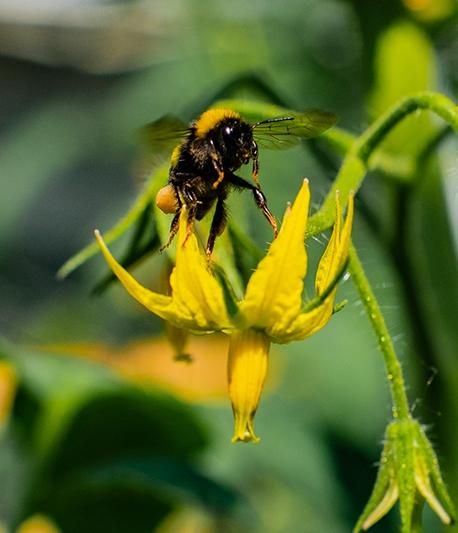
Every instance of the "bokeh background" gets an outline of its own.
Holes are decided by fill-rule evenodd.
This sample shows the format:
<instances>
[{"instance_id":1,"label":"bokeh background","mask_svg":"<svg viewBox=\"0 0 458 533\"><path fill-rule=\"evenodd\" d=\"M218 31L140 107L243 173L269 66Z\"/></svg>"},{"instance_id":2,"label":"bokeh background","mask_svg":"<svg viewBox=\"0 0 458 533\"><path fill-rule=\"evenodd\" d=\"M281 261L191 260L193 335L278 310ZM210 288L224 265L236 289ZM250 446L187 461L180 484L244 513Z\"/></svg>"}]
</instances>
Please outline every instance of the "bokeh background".
<instances>
[{"instance_id":1,"label":"bokeh background","mask_svg":"<svg viewBox=\"0 0 458 533\"><path fill-rule=\"evenodd\" d=\"M108 229L130 207L142 183L136 168L136 128L169 112L190 121L219 96L264 99L298 110L313 107L336 113L340 126L356 136L401 96L424 89L438 90L458 99L458 8L455 0L291 0L287 2L202 0L132 1L60 0L0 1L0 398L2 429L0 445L0 531L83 533L204 532L349 533L371 492L390 406L382 359L351 280L342 281L338 296L349 303L322 332L304 342L274 348L269 381L256 420L260 445L231 445L232 415L225 388L226 341L218 337L192 339L188 348L195 362L175 362L161 322L134 303L115 284L96 297L90 291L107 269L97 256L61 282L56 279L57 268L92 239L93 228ZM410 118L384 141L384 148L406 166L404 175L369 174L359 195L354 239L388 323L405 370L414 414L427 424L455 504L458 500L458 275L456 259L458 236L458 176L456 139L436 118L423 113ZM321 203L339 166L340 158L318 140L285 152L261 152L261 181L273 211L279 218L306 175L311 181L314 209ZM262 248L271 237L269 228L246 193L231 200L243 227ZM164 266L156 253L134 270L154 287ZM372 531L397 532L398 516L394 511ZM443 531L438 519L426 509L424 519L427 533ZM312 259L322 252L327 235L307 244ZM123 241L112 248L120 254Z\"/></svg>"}]
</instances>

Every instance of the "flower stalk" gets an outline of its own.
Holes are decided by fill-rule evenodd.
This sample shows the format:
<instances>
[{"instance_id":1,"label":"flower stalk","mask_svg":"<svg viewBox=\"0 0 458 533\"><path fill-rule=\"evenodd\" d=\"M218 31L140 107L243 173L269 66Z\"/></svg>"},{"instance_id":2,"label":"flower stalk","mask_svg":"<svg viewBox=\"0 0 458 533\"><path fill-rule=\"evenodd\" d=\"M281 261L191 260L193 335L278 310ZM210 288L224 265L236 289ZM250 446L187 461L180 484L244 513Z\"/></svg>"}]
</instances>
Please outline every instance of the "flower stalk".
<instances>
[{"instance_id":1,"label":"flower stalk","mask_svg":"<svg viewBox=\"0 0 458 533\"><path fill-rule=\"evenodd\" d=\"M455 511L442 477L437 457L423 429L418 422L412 418L409 407L401 364L397 356L383 316L354 246L351 244L349 252L349 270L360 295L377 338L378 344L384 358L386 373L391 392L393 421L388 425L378 473L371 497L355 527L354 532L365 531L385 516L399 499L402 533L421 533L421 508L425 500L445 525L453 524Z\"/></svg>"},{"instance_id":2,"label":"flower stalk","mask_svg":"<svg viewBox=\"0 0 458 533\"><path fill-rule=\"evenodd\" d=\"M356 251L352 244L349 251L349 262L348 269L356 286L376 336L378 344L384 359L387 379L389 383L392 401L392 414L394 419L405 419L410 418L410 414L404 379L401 365L395 351L392 339L389 333L382 313L374 293L367 278L360 260Z\"/></svg>"}]
</instances>

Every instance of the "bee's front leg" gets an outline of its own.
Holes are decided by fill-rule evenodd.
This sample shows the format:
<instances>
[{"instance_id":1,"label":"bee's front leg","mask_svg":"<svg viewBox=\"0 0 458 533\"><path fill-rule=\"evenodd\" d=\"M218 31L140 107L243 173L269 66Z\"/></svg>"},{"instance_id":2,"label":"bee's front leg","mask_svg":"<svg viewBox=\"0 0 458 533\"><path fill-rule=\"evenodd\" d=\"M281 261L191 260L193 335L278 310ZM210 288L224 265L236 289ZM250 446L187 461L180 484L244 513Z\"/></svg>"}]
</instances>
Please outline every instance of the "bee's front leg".
<instances>
[{"instance_id":1,"label":"bee's front leg","mask_svg":"<svg viewBox=\"0 0 458 533\"><path fill-rule=\"evenodd\" d=\"M248 189L252 191L255 202L258 208L260 208L263 214L271 226L274 232L274 237L276 237L278 233L278 228L276 220L274 216L268 208L266 198L259 186L255 186L242 178L232 173L228 177L228 182L237 188L244 189Z\"/></svg>"},{"instance_id":2,"label":"bee's front leg","mask_svg":"<svg viewBox=\"0 0 458 533\"><path fill-rule=\"evenodd\" d=\"M212 184L212 189L216 189L223 180L225 175L222 164L221 159L213 144L213 141L211 141L212 148L210 154L213 166L218 176L216 180Z\"/></svg>"},{"instance_id":3,"label":"bee's front leg","mask_svg":"<svg viewBox=\"0 0 458 533\"><path fill-rule=\"evenodd\" d=\"M259 178L259 166L258 147L255 141L253 141L253 143L251 151L251 156L253 161L252 164L252 176L253 180L258 188L260 187Z\"/></svg>"}]
</instances>

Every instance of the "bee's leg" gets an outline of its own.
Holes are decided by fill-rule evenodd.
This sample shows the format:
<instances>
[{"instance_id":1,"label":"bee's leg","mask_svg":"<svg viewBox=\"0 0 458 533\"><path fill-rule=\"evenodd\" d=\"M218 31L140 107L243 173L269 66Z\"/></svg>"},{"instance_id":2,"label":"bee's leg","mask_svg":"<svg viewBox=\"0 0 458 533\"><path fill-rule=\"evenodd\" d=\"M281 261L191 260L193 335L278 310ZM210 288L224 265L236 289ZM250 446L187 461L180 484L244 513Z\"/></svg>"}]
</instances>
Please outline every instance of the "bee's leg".
<instances>
[{"instance_id":1,"label":"bee's leg","mask_svg":"<svg viewBox=\"0 0 458 533\"><path fill-rule=\"evenodd\" d=\"M278 233L278 228L276 220L274 216L268 208L266 198L259 186L257 187L248 182L241 178L231 173L228 178L228 182L238 188L247 189L251 190L253 194L256 205L260 208L264 215L267 220L273 229L274 233L274 237L276 237Z\"/></svg>"},{"instance_id":2,"label":"bee's leg","mask_svg":"<svg viewBox=\"0 0 458 533\"><path fill-rule=\"evenodd\" d=\"M186 235L184 240L182 246L184 246L189 238L192 232L193 227L196 213L196 209L197 207L198 206L194 205L188 207L187 220Z\"/></svg>"},{"instance_id":3,"label":"bee's leg","mask_svg":"<svg viewBox=\"0 0 458 533\"><path fill-rule=\"evenodd\" d=\"M259 166L258 149L257 145L255 141L253 141L252 152L252 161L253 159L252 168L252 176L253 180L258 188L260 187L259 180Z\"/></svg>"},{"instance_id":4,"label":"bee's leg","mask_svg":"<svg viewBox=\"0 0 458 533\"><path fill-rule=\"evenodd\" d=\"M227 219L227 215L225 206L224 202L226 197L225 195L219 195L214 214L212 221L208 239L206 247L206 251L207 259L210 259L214 246L216 237L222 234L226 226Z\"/></svg>"},{"instance_id":5,"label":"bee's leg","mask_svg":"<svg viewBox=\"0 0 458 533\"><path fill-rule=\"evenodd\" d=\"M187 216L187 225L186 234L185 238L183 242L183 246L185 245L190 236L192 232L193 224L196 217L197 208L199 204L195 194L191 186L187 187L183 187L182 193L184 202L188 211Z\"/></svg>"},{"instance_id":6,"label":"bee's leg","mask_svg":"<svg viewBox=\"0 0 458 533\"><path fill-rule=\"evenodd\" d=\"M181 209L178 209L173 218L171 223L169 237L166 243L161 247L159 251L162 253L165 249L169 247L178 231L179 227L179 221L180 217Z\"/></svg>"},{"instance_id":7,"label":"bee's leg","mask_svg":"<svg viewBox=\"0 0 458 533\"><path fill-rule=\"evenodd\" d=\"M254 187L252 190L253 194L256 204L262 211L265 217L268 221L272 228L274 233L274 237L276 237L278 233L278 228L276 220L274 216L267 207L267 203L266 198L262 191L258 188Z\"/></svg>"},{"instance_id":8,"label":"bee's leg","mask_svg":"<svg viewBox=\"0 0 458 533\"><path fill-rule=\"evenodd\" d=\"M218 177L212 184L212 189L216 189L223 180L225 176L224 170L223 170L219 155L215 149L213 149L210 153L212 161L213 166L218 176Z\"/></svg>"}]
</instances>

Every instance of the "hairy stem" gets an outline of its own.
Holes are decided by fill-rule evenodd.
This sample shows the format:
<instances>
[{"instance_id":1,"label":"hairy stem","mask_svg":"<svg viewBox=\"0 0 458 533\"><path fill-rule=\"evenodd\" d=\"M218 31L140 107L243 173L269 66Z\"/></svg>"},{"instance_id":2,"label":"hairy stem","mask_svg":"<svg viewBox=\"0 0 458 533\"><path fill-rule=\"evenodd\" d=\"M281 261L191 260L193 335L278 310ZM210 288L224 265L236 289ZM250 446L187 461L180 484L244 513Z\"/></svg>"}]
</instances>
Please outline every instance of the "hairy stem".
<instances>
[{"instance_id":1,"label":"hairy stem","mask_svg":"<svg viewBox=\"0 0 458 533\"><path fill-rule=\"evenodd\" d=\"M385 366L390 388L392 400L392 409L393 417L399 419L405 419L410 417L409 406L405 388L405 384L401 365L397 357L391 337L389 333L378 303L363 268L354 246L352 245L349 252L349 270L360 295L362 301L377 338L378 344L384 358Z\"/></svg>"}]
</instances>

